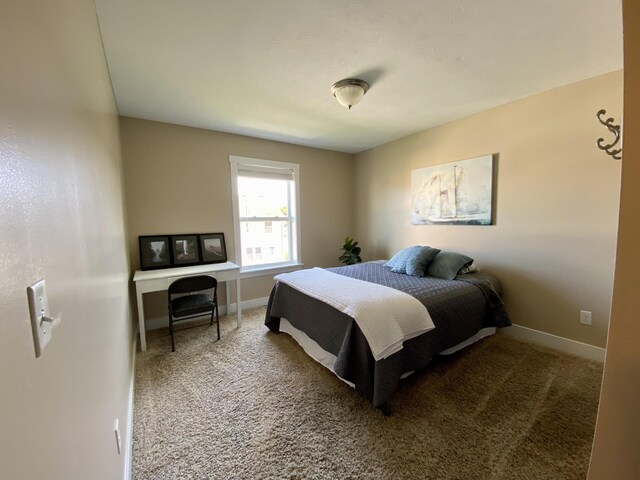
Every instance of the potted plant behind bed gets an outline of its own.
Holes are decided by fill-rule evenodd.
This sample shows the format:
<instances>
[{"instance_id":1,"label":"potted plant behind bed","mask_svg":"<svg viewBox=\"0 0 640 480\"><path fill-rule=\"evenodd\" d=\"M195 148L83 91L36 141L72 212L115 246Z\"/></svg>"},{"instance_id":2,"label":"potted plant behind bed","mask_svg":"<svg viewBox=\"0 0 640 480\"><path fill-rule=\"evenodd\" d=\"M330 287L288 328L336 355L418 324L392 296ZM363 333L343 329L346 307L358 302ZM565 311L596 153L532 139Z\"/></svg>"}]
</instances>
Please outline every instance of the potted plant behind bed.
<instances>
[{"instance_id":1,"label":"potted plant behind bed","mask_svg":"<svg viewBox=\"0 0 640 480\"><path fill-rule=\"evenodd\" d=\"M339 258L342 263L346 265L351 265L362 262L362 259L359 255L362 249L358 245L357 241L354 242L353 238L347 236L344 241L344 244L342 248L344 252Z\"/></svg>"}]
</instances>

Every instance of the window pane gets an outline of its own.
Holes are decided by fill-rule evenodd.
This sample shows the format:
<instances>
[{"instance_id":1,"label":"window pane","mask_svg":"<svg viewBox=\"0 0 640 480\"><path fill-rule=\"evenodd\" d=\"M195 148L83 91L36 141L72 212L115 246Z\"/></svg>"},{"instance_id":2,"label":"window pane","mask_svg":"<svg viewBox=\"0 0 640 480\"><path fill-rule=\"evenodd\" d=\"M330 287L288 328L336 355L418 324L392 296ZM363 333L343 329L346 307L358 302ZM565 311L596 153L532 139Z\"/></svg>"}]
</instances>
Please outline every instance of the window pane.
<instances>
[{"instance_id":1,"label":"window pane","mask_svg":"<svg viewBox=\"0 0 640 480\"><path fill-rule=\"evenodd\" d=\"M277 179L267 179L244 177L238 177L239 213L240 217L282 217L288 215L288 181Z\"/></svg>"},{"instance_id":2,"label":"window pane","mask_svg":"<svg viewBox=\"0 0 640 480\"><path fill-rule=\"evenodd\" d=\"M299 165L294 163L271 161L249 158L230 156L232 180L237 195L233 200L237 249L237 260L244 268L277 266L298 261L299 223L297 219L300 207L296 204L298 196Z\"/></svg>"},{"instance_id":3,"label":"window pane","mask_svg":"<svg viewBox=\"0 0 640 480\"><path fill-rule=\"evenodd\" d=\"M241 232L241 240L243 256L242 261L243 266L256 265L290 261L289 242L289 222L286 220L274 220L269 222L271 225L271 233L267 233L266 225L266 221L248 221L240 222Z\"/></svg>"}]
</instances>

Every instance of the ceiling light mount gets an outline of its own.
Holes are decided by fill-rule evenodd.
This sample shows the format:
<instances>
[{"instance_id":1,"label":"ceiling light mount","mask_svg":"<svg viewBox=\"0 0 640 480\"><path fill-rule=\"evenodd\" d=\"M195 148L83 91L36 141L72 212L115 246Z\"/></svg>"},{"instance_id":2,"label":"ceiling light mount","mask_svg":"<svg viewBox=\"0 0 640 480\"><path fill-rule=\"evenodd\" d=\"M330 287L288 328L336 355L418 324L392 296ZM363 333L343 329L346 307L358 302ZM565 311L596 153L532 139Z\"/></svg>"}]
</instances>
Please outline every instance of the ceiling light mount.
<instances>
[{"instance_id":1,"label":"ceiling light mount","mask_svg":"<svg viewBox=\"0 0 640 480\"><path fill-rule=\"evenodd\" d=\"M365 81L358 79L352 79L350 78L341 80L333 84L331 91L334 96L341 105L349 109L353 106L358 104L364 95L368 91L369 86Z\"/></svg>"}]
</instances>

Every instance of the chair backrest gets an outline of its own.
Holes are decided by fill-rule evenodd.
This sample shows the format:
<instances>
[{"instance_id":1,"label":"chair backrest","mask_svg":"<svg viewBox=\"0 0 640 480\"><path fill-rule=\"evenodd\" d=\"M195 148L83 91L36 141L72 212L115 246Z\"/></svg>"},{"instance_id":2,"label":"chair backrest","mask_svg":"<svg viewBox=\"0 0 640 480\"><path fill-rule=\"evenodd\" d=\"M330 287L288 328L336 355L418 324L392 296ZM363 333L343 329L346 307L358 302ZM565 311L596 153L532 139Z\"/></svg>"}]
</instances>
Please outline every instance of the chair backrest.
<instances>
[{"instance_id":1,"label":"chair backrest","mask_svg":"<svg viewBox=\"0 0 640 480\"><path fill-rule=\"evenodd\" d=\"M217 287L217 279L207 275L200 275L198 276L184 277L171 283L168 289L169 296L174 294L187 293L210 289Z\"/></svg>"}]
</instances>

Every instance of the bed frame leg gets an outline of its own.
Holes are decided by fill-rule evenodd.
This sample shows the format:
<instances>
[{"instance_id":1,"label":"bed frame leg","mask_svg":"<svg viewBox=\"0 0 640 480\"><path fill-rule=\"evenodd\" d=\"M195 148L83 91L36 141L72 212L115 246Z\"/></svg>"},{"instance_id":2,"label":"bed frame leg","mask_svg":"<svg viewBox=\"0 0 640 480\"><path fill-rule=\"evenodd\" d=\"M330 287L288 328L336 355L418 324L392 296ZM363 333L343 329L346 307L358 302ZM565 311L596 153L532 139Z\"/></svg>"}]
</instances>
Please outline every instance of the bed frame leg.
<instances>
[{"instance_id":1,"label":"bed frame leg","mask_svg":"<svg viewBox=\"0 0 640 480\"><path fill-rule=\"evenodd\" d=\"M392 410L388 402L384 402L383 404L377 407L376 408L381 412L383 416L388 417L392 414Z\"/></svg>"}]
</instances>

